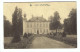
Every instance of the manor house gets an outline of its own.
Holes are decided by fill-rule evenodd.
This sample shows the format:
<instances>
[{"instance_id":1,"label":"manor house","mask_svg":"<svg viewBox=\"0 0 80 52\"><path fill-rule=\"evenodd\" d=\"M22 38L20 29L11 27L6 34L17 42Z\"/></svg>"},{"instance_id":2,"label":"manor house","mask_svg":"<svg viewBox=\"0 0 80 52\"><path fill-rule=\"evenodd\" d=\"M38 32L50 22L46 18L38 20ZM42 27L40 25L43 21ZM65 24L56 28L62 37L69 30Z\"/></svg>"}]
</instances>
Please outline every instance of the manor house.
<instances>
[{"instance_id":1,"label":"manor house","mask_svg":"<svg viewBox=\"0 0 80 52\"><path fill-rule=\"evenodd\" d=\"M26 33L41 34L46 34L50 32L49 26L50 22L44 18L42 17L44 16L38 17L33 17L32 15L32 18L28 20L27 20L26 16L24 16L23 23L23 34Z\"/></svg>"}]
</instances>

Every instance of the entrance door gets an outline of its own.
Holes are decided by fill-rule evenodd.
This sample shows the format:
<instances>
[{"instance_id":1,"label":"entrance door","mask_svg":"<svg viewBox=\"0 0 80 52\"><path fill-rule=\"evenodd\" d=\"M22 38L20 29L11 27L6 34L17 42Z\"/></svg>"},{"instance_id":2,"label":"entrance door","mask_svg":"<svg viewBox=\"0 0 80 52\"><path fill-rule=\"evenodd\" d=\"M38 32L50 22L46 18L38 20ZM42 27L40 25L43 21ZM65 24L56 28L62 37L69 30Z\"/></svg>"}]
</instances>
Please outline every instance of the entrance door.
<instances>
[{"instance_id":1,"label":"entrance door","mask_svg":"<svg viewBox=\"0 0 80 52\"><path fill-rule=\"evenodd\" d=\"M39 31L37 29L37 34L39 34Z\"/></svg>"}]
</instances>

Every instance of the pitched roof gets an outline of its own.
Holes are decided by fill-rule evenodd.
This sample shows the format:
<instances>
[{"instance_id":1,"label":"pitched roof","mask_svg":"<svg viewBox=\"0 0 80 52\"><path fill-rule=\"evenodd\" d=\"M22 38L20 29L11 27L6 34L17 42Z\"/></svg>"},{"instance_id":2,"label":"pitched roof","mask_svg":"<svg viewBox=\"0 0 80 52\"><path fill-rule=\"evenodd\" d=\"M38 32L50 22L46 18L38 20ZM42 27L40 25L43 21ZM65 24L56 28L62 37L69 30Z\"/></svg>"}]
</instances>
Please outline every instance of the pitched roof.
<instances>
[{"instance_id":1,"label":"pitched roof","mask_svg":"<svg viewBox=\"0 0 80 52\"><path fill-rule=\"evenodd\" d=\"M42 22L47 21L45 18L41 17L33 17L27 21L34 22L39 22L37 21Z\"/></svg>"}]
</instances>

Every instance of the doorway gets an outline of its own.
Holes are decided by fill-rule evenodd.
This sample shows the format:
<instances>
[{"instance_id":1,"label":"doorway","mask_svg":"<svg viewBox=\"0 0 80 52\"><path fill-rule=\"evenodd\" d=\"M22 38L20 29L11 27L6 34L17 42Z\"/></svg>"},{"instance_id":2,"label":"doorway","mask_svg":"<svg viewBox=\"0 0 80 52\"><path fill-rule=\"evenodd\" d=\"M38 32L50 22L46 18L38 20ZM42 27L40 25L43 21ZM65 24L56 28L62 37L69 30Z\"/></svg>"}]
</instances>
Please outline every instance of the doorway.
<instances>
[{"instance_id":1,"label":"doorway","mask_svg":"<svg viewBox=\"0 0 80 52\"><path fill-rule=\"evenodd\" d=\"M37 34L39 34L39 30L37 30Z\"/></svg>"}]
</instances>

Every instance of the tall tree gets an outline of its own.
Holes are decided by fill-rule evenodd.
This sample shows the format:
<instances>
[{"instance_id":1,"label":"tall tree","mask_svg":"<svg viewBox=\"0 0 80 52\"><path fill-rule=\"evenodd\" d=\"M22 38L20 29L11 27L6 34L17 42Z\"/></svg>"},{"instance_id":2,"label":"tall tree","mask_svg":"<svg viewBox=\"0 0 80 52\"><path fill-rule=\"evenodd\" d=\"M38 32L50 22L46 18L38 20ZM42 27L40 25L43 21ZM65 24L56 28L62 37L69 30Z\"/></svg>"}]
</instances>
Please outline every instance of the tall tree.
<instances>
[{"instance_id":1,"label":"tall tree","mask_svg":"<svg viewBox=\"0 0 80 52\"><path fill-rule=\"evenodd\" d=\"M71 30L73 34L77 34L77 16L76 9L72 9L69 14L70 21L71 25Z\"/></svg>"},{"instance_id":2,"label":"tall tree","mask_svg":"<svg viewBox=\"0 0 80 52\"><path fill-rule=\"evenodd\" d=\"M50 30L53 30L53 16L50 16L49 20L50 22L49 26Z\"/></svg>"},{"instance_id":3,"label":"tall tree","mask_svg":"<svg viewBox=\"0 0 80 52\"><path fill-rule=\"evenodd\" d=\"M69 18L65 19L64 22L64 30L69 33L73 34L77 34L77 20L76 22L77 18L76 14L77 16L76 9L72 9L69 14Z\"/></svg>"},{"instance_id":4,"label":"tall tree","mask_svg":"<svg viewBox=\"0 0 80 52\"><path fill-rule=\"evenodd\" d=\"M19 20L18 18L19 22L18 24L20 25L18 25L19 27L18 26L19 34L22 35L23 33L23 22L22 13L22 9L19 8L19 13L18 14Z\"/></svg>"},{"instance_id":5,"label":"tall tree","mask_svg":"<svg viewBox=\"0 0 80 52\"><path fill-rule=\"evenodd\" d=\"M51 23L51 29L50 27L51 30L55 29L57 34L57 30L60 26L60 17L58 12L57 11L54 13L54 16L55 17L51 18L52 19L50 25Z\"/></svg>"},{"instance_id":6,"label":"tall tree","mask_svg":"<svg viewBox=\"0 0 80 52\"><path fill-rule=\"evenodd\" d=\"M12 36L12 34L11 31L12 33L11 27L12 27L11 23L7 20L6 21L6 16L2 16L4 17L4 37L8 36L6 37Z\"/></svg>"},{"instance_id":7,"label":"tall tree","mask_svg":"<svg viewBox=\"0 0 80 52\"><path fill-rule=\"evenodd\" d=\"M70 24L71 26L69 18L68 18L64 20L64 31L68 33L72 32L70 30L70 27L71 29Z\"/></svg>"},{"instance_id":8,"label":"tall tree","mask_svg":"<svg viewBox=\"0 0 80 52\"><path fill-rule=\"evenodd\" d=\"M18 7L16 7L14 12L12 16L14 18L12 18L13 30L14 37L12 42L16 42L20 41L20 36L22 32L21 33L22 29L22 10L17 8Z\"/></svg>"}]
</instances>

